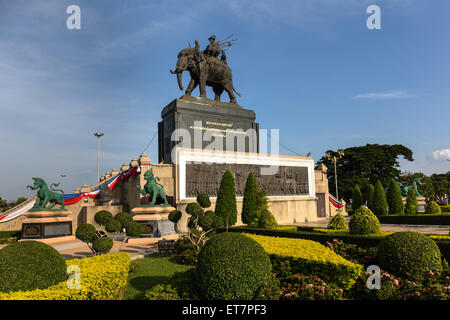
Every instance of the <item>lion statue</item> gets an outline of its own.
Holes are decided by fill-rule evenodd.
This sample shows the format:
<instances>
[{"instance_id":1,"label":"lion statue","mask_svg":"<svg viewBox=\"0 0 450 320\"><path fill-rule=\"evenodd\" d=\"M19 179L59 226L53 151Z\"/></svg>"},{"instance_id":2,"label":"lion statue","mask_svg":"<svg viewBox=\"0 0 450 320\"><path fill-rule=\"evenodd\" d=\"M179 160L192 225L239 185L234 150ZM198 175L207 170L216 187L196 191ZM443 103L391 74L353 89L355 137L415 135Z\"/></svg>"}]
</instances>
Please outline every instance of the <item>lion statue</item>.
<instances>
[{"instance_id":1,"label":"lion statue","mask_svg":"<svg viewBox=\"0 0 450 320\"><path fill-rule=\"evenodd\" d=\"M145 196L151 196L151 200L148 205L155 205L158 194L164 201L164 205L168 205L168 202L164 192L163 186L156 181L160 181L160 178L154 176L152 169L149 170L144 173L144 179L147 181L143 189L141 187L138 183L137 188L142 195Z\"/></svg>"},{"instance_id":2,"label":"lion statue","mask_svg":"<svg viewBox=\"0 0 450 320\"><path fill-rule=\"evenodd\" d=\"M49 188L44 180L40 178L33 177L34 183L33 187L29 185L26 187L32 190L38 190L37 195L37 199L32 209L52 209L58 202L61 206L61 209L65 209L64 194L63 190L53 189L53 186L58 188L59 183L50 185L50 190ZM55 193L57 192L61 192L61 194ZM47 208L47 203L49 205Z\"/></svg>"}]
</instances>

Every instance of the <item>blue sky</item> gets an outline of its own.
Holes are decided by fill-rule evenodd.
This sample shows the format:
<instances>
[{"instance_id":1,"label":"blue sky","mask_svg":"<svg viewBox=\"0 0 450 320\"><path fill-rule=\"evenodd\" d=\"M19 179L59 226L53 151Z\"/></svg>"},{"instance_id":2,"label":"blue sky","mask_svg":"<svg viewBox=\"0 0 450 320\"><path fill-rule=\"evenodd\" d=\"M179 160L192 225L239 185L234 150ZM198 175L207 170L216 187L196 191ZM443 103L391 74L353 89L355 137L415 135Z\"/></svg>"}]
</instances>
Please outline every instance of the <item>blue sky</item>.
<instances>
[{"instance_id":1,"label":"blue sky","mask_svg":"<svg viewBox=\"0 0 450 320\"><path fill-rule=\"evenodd\" d=\"M232 33L239 39L228 53L228 62L233 71L234 86L244 95L237 102L254 110L261 129L280 129L281 148L279 153L304 155L310 152L316 161L328 150L375 143L384 144L402 144L412 149L415 162L400 161L402 171L433 173L450 171L450 131L448 127L450 105L450 29L448 25L450 6L449 1L401 0L380 1L352 0L244 0L192 1L46 0L14 1L0 0L0 169L0 197L10 200L34 194L25 188L34 176L42 177L50 183L60 181L60 173L66 174L64 189L67 194L84 183L93 184L96 180L96 130L106 134L101 140L102 172L120 167L122 163L140 155L156 132L162 108L182 94L169 70L175 67L178 52L197 39L203 50L211 33L222 39ZM68 30L66 9L71 3L81 7L81 30ZM381 7L381 30L368 30L366 9L371 3ZM147 151L152 161L157 162L157 137ZM184 74L185 88L189 77Z\"/></svg>"}]
</instances>

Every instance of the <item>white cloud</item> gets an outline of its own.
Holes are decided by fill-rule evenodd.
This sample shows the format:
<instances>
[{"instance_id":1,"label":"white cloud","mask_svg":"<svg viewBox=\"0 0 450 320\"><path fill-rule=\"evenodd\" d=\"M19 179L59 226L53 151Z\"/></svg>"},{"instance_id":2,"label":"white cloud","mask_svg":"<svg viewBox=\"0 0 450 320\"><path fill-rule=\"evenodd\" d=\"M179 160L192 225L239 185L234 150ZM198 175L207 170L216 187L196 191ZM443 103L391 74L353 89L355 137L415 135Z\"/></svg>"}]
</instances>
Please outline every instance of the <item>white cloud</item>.
<instances>
[{"instance_id":1,"label":"white cloud","mask_svg":"<svg viewBox=\"0 0 450 320\"><path fill-rule=\"evenodd\" d=\"M418 95L409 93L407 90L392 90L390 91L378 93L368 93L358 94L352 97L354 99L373 99L377 100L382 99L404 99L416 97Z\"/></svg>"},{"instance_id":2,"label":"white cloud","mask_svg":"<svg viewBox=\"0 0 450 320\"><path fill-rule=\"evenodd\" d=\"M450 160L450 149L443 149L439 150L433 151L431 155L432 159L437 160L446 160L444 159Z\"/></svg>"}]
</instances>

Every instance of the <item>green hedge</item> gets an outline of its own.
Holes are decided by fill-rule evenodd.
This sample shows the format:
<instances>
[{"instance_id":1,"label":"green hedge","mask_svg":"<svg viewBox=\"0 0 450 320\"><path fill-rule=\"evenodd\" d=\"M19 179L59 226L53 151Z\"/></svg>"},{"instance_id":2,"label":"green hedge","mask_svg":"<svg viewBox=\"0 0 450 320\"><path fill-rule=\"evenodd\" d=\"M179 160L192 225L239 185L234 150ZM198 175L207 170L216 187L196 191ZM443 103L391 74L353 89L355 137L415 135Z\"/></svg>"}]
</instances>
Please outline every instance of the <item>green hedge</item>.
<instances>
[{"instance_id":1,"label":"green hedge","mask_svg":"<svg viewBox=\"0 0 450 320\"><path fill-rule=\"evenodd\" d=\"M403 215L393 215L379 216L378 218L381 224L403 224L426 225L450 225L450 214L420 214L418 215L409 216Z\"/></svg>"},{"instance_id":2,"label":"green hedge","mask_svg":"<svg viewBox=\"0 0 450 320\"><path fill-rule=\"evenodd\" d=\"M298 231L287 231L272 229L273 230L241 227L233 227L228 230L230 232L248 233L269 236L292 238L297 238L311 240L326 244L327 242L331 242L335 239L341 240L345 243L350 244L354 244L360 247L368 248L369 247L377 247L381 240L386 237L382 235L360 235L324 233L308 231L302 231L298 228L305 228L303 227L297 227ZM450 261L450 241L446 240L434 240L440 249L442 256L448 261ZM225 232L225 228L219 228L216 232Z\"/></svg>"},{"instance_id":3,"label":"green hedge","mask_svg":"<svg viewBox=\"0 0 450 320\"><path fill-rule=\"evenodd\" d=\"M440 206L442 214L443 213L447 212L450 213L450 205L446 205L448 206Z\"/></svg>"},{"instance_id":4,"label":"green hedge","mask_svg":"<svg viewBox=\"0 0 450 320\"><path fill-rule=\"evenodd\" d=\"M20 238L20 231L0 231L0 244L4 244L8 243L10 238L16 238L16 239Z\"/></svg>"}]
</instances>

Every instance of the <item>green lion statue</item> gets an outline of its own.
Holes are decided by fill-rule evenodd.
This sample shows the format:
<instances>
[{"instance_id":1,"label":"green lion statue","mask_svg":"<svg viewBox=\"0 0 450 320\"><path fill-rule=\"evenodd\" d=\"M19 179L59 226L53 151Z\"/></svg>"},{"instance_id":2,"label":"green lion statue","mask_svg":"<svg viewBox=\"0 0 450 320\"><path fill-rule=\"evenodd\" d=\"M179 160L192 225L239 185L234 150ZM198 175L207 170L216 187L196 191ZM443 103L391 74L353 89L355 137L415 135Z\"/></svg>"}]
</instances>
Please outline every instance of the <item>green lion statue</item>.
<instances>
[{"instance_id":1,"label":"green lion statue","mask_svg":"<svg viewBox=\"0 0 450 320\"><path fill-rule=\"evenodd\" d=\"M156 181L160 181L160 178L154 176L152 169L149 170L144 173L144 179L147 181L143 189L141 187L138 183L137 188L142 195L145 196L151 196L151 200L149 204L150 205L155 205L158 194L164 201L164 205L168 205L168 202L164 192L163 186Z\"/></svg>"},{"instance_id":2,"label":"green lion statue","mask_svg":"<svg viewBox=\"0 0 450 320\"><path fill-rule=\"evenodd\" d=\"M37 195L37 199L32 209L42 210L51 209L58 203L61 205L61 209L65 209L64 194L63 190L53 189L53 185L55 187L59 186L59 184L51 184L50 189L48 188L47 184L43 179L39 178L33 177L34 182L33 186L29 185L26 187L32 190L38 190ZM60 195L54 191L61 192ZM47 208L47 203L49 205Z\"/></svg>"}]
</instances>

